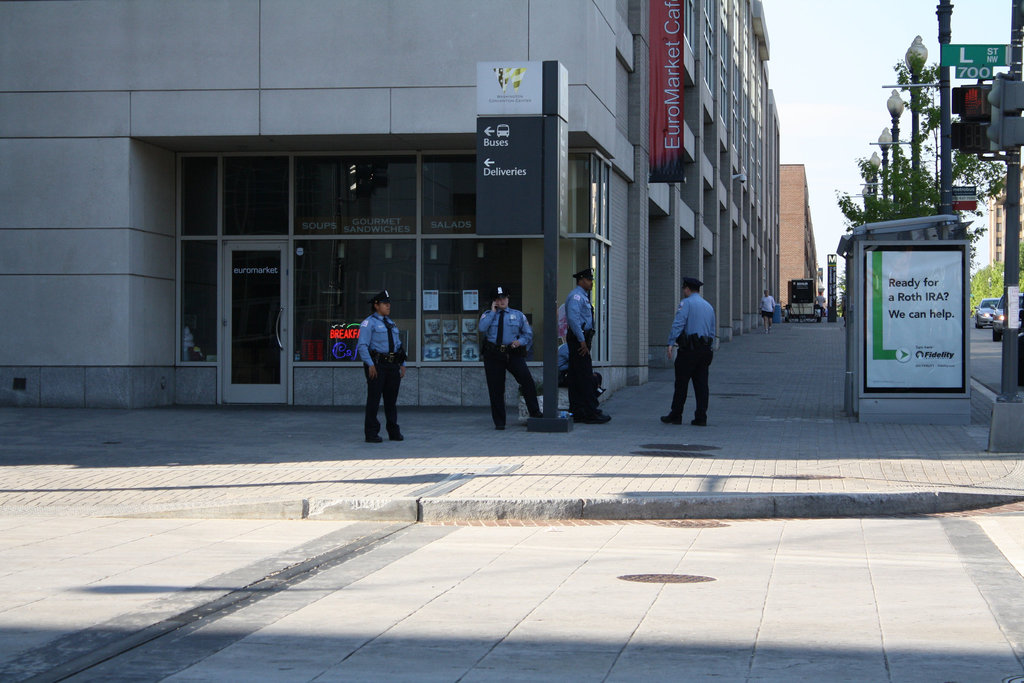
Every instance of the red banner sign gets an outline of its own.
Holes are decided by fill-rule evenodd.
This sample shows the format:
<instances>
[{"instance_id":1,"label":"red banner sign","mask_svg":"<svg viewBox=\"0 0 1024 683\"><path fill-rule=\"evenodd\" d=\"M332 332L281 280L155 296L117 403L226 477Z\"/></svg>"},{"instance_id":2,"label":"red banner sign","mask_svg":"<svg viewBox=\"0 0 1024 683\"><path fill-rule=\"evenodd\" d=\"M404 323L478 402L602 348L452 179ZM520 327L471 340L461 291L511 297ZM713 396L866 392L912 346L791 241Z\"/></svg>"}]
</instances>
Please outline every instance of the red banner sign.
<instances>
[{"instance_id":1,"label":"red banner sign","mask_svg":"<svg viewBox=\"0 0 1024 683\"><path fill-rule=\"evenodd\" d=\"M650 0L650 91L649 95L650 165L650 182L680 182L684 180L683 159L683 4L682 0Z\"/></svg>"}]
</instances>

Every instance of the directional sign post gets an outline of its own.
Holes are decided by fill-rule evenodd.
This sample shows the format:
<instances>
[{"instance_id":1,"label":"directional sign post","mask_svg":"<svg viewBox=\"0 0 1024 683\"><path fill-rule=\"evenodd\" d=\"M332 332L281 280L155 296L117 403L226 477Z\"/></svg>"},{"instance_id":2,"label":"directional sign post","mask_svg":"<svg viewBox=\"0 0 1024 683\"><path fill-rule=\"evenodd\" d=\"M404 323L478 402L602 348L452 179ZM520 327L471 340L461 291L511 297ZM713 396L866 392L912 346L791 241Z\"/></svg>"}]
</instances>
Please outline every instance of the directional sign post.
<instances>
[{"instance_id":1,"label":"directional sign post","mask_svg":"<svg viewBox=\"0 0 1024 683\"><path fill-rule=\"evenodd\" d=\"M542 208L544 143L542 116L512 117L480 116L477 120L477 233L497 235L543 235Z\"/></svg>"},{"instance_id":2,"label":"directional sign post","mask_svg":"<svg viewBox=\"0 0 1024 683\"><path fill-rule=\"evenodd\" d=\"M544 236L543 301L543 400L543 417L530 417L527 424L528 431L547 432L567 432L572 430L573 420L558 416L557 323L558 237L566 231L568 192L568 73L558 61L539 62L483 62L477 64L477 234Z\"/></svg>"},{"instance_id":3,"label":"directional sign post","mask_svg":"<svg viewBox=\"0 0 1024 683\"><path fill-rule=\"evenodd\" d=\"M1009 65L1009 45L977 45L941 44L940 66L955 67L955 77L962 79L992 79L994 75L994 67Z\"/></svg>"}]
</instances>

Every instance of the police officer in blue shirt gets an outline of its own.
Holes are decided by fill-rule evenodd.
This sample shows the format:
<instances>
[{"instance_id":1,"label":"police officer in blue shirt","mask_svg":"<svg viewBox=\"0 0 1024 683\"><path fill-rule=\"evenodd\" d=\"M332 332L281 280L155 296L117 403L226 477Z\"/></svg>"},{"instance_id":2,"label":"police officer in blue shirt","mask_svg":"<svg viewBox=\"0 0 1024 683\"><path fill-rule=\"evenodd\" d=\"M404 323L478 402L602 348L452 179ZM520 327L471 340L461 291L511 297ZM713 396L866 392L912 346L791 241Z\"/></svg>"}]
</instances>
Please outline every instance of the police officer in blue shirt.
<instances>
[{"instance_id":1,"label":"police officer in blue shirt","mask_svg":"<svg viewBox=\"0 0 1024 683\"><path fill-rule=\"evenodd\" d=\"M367 383L367 396L365 408L364 428L365 440L369 443L379 443L383 440L379 434L380 424L376 417L382 396L389 440L400 441L404 439L397 422L397 410L396 405L401 379L404 378L406 354L402 346L397 326L389 317L391 310L390 296L387 290L383 290L370 299L374 312L361 323L357 345L357 354L364 365L364 372Z\"/></svg>"},{"instance_id":2,"label":"police officer in blue shirt","mask_svg":"<svg viewBox=\"0 0 1024 683\"><path fill-rule=\"evenodd\" d=\"M577 285L568 295L565 305L568 327L566 340L569 353L569 361L567 378L570 410L573 414L574 422L581 422L591 424L601 424L609 422L611 418L600 410L594 383L594 377L591 354L591 343L595 332L593 308L590 299L590 292L593 286L594 274L592 268L587 268L573 275Z\"/></svg>"},{"instance_id":3,"label":"police officer in blue shirt","mask_svg":"<svg viewBox=\"0 0 1024 683\"><path fill-rule=\"evenodd\" d=\"M674 392L670 412L660 418L663 423L680 424L690 382L692 381L696 400L695 418L690 423L697 426L706 426L709 397L708 372L712 361L716 326L714 309L700 294L701 281L688 277L684 279L683 298L676 313L668 340L667 357L671 359L674 345L680 347L675 362L675 377Z\"/></svg>"},{"instance_id":4,"label":"police officer in blue shirt","mask_svg":"<svg viewBox=\"0 0 1024 683\"><path fill-rule=\"evenodd\" d=\"M509 295L507 288L498 285L491 293L491 307L481 317L478 328L483 337L483 359L493 421L496 430L504 430L506 423L505 391L506 371L512 374L518 383L531 417L541 417L535 384L526 364L526 354L532 343L533 333L525 315L520 311L508 307Z\"/></svg>"}]
</instances>

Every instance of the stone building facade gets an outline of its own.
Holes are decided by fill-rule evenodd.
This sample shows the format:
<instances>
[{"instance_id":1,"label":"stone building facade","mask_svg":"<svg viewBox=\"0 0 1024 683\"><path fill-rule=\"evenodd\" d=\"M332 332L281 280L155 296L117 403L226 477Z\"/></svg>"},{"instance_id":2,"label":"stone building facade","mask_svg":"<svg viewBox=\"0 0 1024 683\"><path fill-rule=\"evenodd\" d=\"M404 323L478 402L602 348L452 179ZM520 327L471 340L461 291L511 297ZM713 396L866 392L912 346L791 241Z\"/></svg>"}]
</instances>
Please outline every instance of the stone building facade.
<instances>
[{"instance_id":1,"label":"stone building facade","mask_svg":"<svg viewBox=\"0 0 1024 683\"><path fill-rule=\"evenodd\" d=\"M270 403L355 406L363 401L363 370L353 358L353 328L369 313L368 295L387 287L410 359L399 402L420 405L487 405L474 324L489 289L501 280L539 331L558 303L541 300L542 245L539 239L475 233L476 63L488 61L560 61L569 73L569 234L560 242L559 299L573 286L570 274L588 265L598 272L593 299L599 315L595 358L611 388L646 382L649 367L663 362L664 343L686 274L702 278L726 340L755 326L757 292L779 286L779 124L768 80L769 42L761 0L681 0L672 4L684 27L683 72L685 183L648 183L649 0L132 0L0 3L0 292L9 323L0 328L0 405L132 408L175 404ZM543 360L537 343L530 365L539 378Z\"/></svg>"}]
</instances>

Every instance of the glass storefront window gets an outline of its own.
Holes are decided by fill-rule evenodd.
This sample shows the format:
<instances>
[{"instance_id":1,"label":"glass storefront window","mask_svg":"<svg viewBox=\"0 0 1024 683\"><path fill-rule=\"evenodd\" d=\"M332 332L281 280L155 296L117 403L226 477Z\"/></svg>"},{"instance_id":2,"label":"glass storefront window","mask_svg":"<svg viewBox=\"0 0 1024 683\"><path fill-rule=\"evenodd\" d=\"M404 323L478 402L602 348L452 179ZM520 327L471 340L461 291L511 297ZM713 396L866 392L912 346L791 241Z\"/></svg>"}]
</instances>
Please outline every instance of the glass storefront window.
<instances>
[{"instance_id":1,"label":"glass storefront window","mask_svg":"<svg viewBox=\"0 0 1024 683\"><path fill-rule=\"evenodd\" d=\"M423 196L422 213L422 231L426 234L474 234L476 213L476 169L474 156L424 156L422 163Z\"/></svg>"},{"instance_id":2,"label":"glass storefront window","mask_svg":"<svg viewBox=\"0 0 1024 683\"><path fill-rule=\"evenodd\" d=\"M315 240L295 240L294 261L295 360L303 362L359 361L356 355L359 325L374 310L367 300L383 289L387 289L391 297L392 309L391 317L398 326L403 346L411 360L415 359L416 290L416 244L414 240L383 239Z\"/></svg>"},{"instance_id":3,"label":"glass storefront window","mask_svg":"<svg viewBox=\"0 0 1024 683\"><path fill-rule=\"evenodd\" d=\"M363 157L313 156L295 157L295 235L399 235L416 233L416 157L367 156Z\"/></svg>"},{"instance_id":4,"label":"glass storefront window","mask_svg":"<svg viewBox=\"0 0 1024 683\"><path fill-rule=\"evenodd\" d=\"M229 235L283 235L288 233L288 215L289 193L288 187L289 159L286 155L270 157L224 157L224 234Z\"/></svg>"},{"instance_id":5,"label":"glass storefront window","mask_svg":"<svg viewBox=\"0 0 1024 683\"><path fill-rule=\"evenodd\" d=\"M217 235L218 158L214 157L184 157L181 164L181 234L187 236L212 236Z\"/></svg>"},{"instance_id":6,"label":"glass storefront window","mask_svg":"<svg viewBox=\"0 0 1024 683\"><path fill-rule=\"evenodd\" d=\"M215 362L217 358L217 242L212 240L190 240L181 243L181 336L179 342L179 356L181 361L200 361Z\"/></svg>"},{"instance_id":7,"label":"glass storefront window","mask_svg":"<svg viewBox=\"0 0 1024 683\"><path fill-rule=\"evenodd\" d=\"M592 200L591 185L591 156L587 154L570 154L569 165L568 232L587 233L592 232L591 223Z\"/></svg>"},{"instance_id":8,"label":"glass storefront window","mask_svg":"<svg viewBox=\"0 0 1024 683\"><path fill-rule=\"evenodd\" d=\"M541 336L534 313L540 309L542 290L542 240L500 239L439 239L422 241L422 328L423 349L422 360L428 362L481 360L477 324L482 313L490 304L489 293L499 284L511 290L510 307L524 311L534 330L534 344L528 360L539 360L541 355Z\"/></svg>"}]
</instances>

